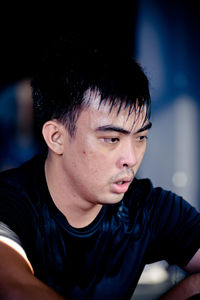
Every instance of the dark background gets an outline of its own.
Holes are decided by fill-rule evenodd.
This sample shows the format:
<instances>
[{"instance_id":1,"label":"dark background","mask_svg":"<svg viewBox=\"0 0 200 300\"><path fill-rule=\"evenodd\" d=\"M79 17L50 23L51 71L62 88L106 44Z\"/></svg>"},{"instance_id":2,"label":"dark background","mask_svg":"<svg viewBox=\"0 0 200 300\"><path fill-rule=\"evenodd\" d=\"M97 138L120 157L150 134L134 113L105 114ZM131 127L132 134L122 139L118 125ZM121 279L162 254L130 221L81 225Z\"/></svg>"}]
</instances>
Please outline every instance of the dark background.
<instances>
[{"instance_id":1,"label":"dark background","mask_svg":"<svg viewBox=\"0 0 200 300\"><path fill-rule=\"evenodd\" d=\"M6 7L1 9L0 24L0 83L1 87L20 78L31 76L32 72L37 65L38 61L44 54L47 49L61 37L66 37L74 35L81 39L85 39L101 47L106 47L115 51L120 48L129 53L132 54L134 50L134 32L136 20L137 8L137 1L130 1L130 3L125 5L117 4L113 6L104 5L100 2L96 2L93 6L86 6L78 2L57 4L49 4L45 7L38 6L28 7Z\"/></svg>"}]
</instances>

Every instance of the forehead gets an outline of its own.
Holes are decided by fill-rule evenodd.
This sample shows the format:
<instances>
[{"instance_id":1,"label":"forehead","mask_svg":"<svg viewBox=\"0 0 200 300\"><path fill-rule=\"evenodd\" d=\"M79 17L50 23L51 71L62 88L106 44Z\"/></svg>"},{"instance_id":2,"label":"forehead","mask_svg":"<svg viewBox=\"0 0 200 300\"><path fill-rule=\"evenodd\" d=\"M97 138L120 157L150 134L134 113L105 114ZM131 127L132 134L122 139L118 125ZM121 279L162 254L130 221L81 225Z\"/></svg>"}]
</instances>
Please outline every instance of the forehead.
<instances>
[{"instance_id":1,"label":"forehead","mask_svg":"<svg viewBox=\"0 0 200 300\"><path fill-rule=\"evenodd\" d=\"M78 121L79 125L84 126L86 125L92 129L95 129L100 126L111 125L115 125L127 130L131 131L138 128L143 126L146 120L146 107L139 108L136 100L136 104L131 107L126 105L125 101L118 101L116 100L114 106L109 99L101 101L101 97L100 93L96 92L87 91L87 93L85 96L85 102L86 104L80 116Z\"/></svg>"}]
</instances>

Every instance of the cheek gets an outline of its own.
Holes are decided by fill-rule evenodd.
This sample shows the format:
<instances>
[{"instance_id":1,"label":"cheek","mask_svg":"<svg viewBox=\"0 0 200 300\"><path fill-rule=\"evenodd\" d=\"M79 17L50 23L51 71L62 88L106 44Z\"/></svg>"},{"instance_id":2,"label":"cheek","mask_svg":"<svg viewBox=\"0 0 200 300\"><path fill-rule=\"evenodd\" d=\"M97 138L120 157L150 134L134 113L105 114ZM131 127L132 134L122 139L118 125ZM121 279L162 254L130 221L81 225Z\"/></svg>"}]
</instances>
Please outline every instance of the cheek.
<instances>
[{"instance_id":1,"label":"cheek","mask_svg":"<svg viewBox=\"0 0 200 300\"><path fill-rule=\"evenodd\" d=\"M145 152L145 150L141 151L141 152L139 156L139 160L141 163L142 158L143 159Z\"/></svg>"},{"instance_id":2,"label":"cheek","mask_svg":"<svg viewBox=\"0 0 200 300\"><path fill-rule=\"evenodd\" d=\"M96 151L88 151L84 149L81 151L82 155L82 163L84 164L87 171L85 171L90 173L86 175L93 175L97 176L99 173L101 176L103 171L105 174L105 170L108 170L107 165L108 167L108 163L106 159L107 158L106 155L103 154Z\"/></svg>"},{"instance_id":3,"label":"cheek","mask_svg":"<svg viewBox=\"0 0 200 300\"><path fill-rule=\"evenodd\" d=\"M140 157L143 158L144 155L146 150L146 145L143 150L142 149Z\"/></svg>"},{"instance_id":4,"label":"cheek","mask_svg":"<svg viewBox=\"0 0 200 300\"><path fill-rule=\"evenodd\" d=\"M138 158L138 162L137 167L139 167L143 159L145 153L145 149L143 150L142 150Z\"/></svg>"}]
</instances>

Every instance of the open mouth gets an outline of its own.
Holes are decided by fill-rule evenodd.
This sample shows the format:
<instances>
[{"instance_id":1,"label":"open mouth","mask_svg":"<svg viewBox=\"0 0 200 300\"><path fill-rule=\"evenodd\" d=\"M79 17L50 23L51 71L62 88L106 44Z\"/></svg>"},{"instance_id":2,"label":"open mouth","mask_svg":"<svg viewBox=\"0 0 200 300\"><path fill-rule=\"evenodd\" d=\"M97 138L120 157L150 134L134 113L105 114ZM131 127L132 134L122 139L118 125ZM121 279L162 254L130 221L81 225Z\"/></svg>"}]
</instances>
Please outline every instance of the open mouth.
<instances>
[{"instance_id":1,"label":"open mouth","mask_svg":"<svg viewBox=\"0 0 200 300\"><path fill-rule=\"evenodd\" d=\"M126 183L126 181L121 181L119 182L118 182L115 184L122 185L125 183Z\"/></svg>"},{"instance_id":2,"label":"open mouth","mask_svg":"<svg viewBox=\"0 0 200 300\"><path fill-rule=\"evenodd\" d=\"M131 182L131 180L126 181L122 180L123 181L118 181L113 184L112 189L113 192L118 193L120 194L125 192L127 191L129 186Z\"/></svg>"}]
</instances>

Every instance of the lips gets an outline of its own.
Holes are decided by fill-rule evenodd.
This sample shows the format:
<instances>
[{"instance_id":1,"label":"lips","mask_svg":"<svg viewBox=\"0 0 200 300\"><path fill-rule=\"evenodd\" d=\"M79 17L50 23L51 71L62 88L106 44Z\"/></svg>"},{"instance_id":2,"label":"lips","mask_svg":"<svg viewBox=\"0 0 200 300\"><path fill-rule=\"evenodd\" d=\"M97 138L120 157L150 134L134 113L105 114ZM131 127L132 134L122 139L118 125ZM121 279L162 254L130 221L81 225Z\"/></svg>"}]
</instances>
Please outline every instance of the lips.
<instances>
[{"instance_id":1,"label":"lips","mask_svg":"<svg viewBox=\"0 0 200 300\"><path fill-rule=\"evenodd\" d=\"M123 178L116 181L112 183L111 190L113 192L118 194L125 193L128 189L133 179L134 178L127 177L125 178Z\"/></svg>"}]
</instances>

